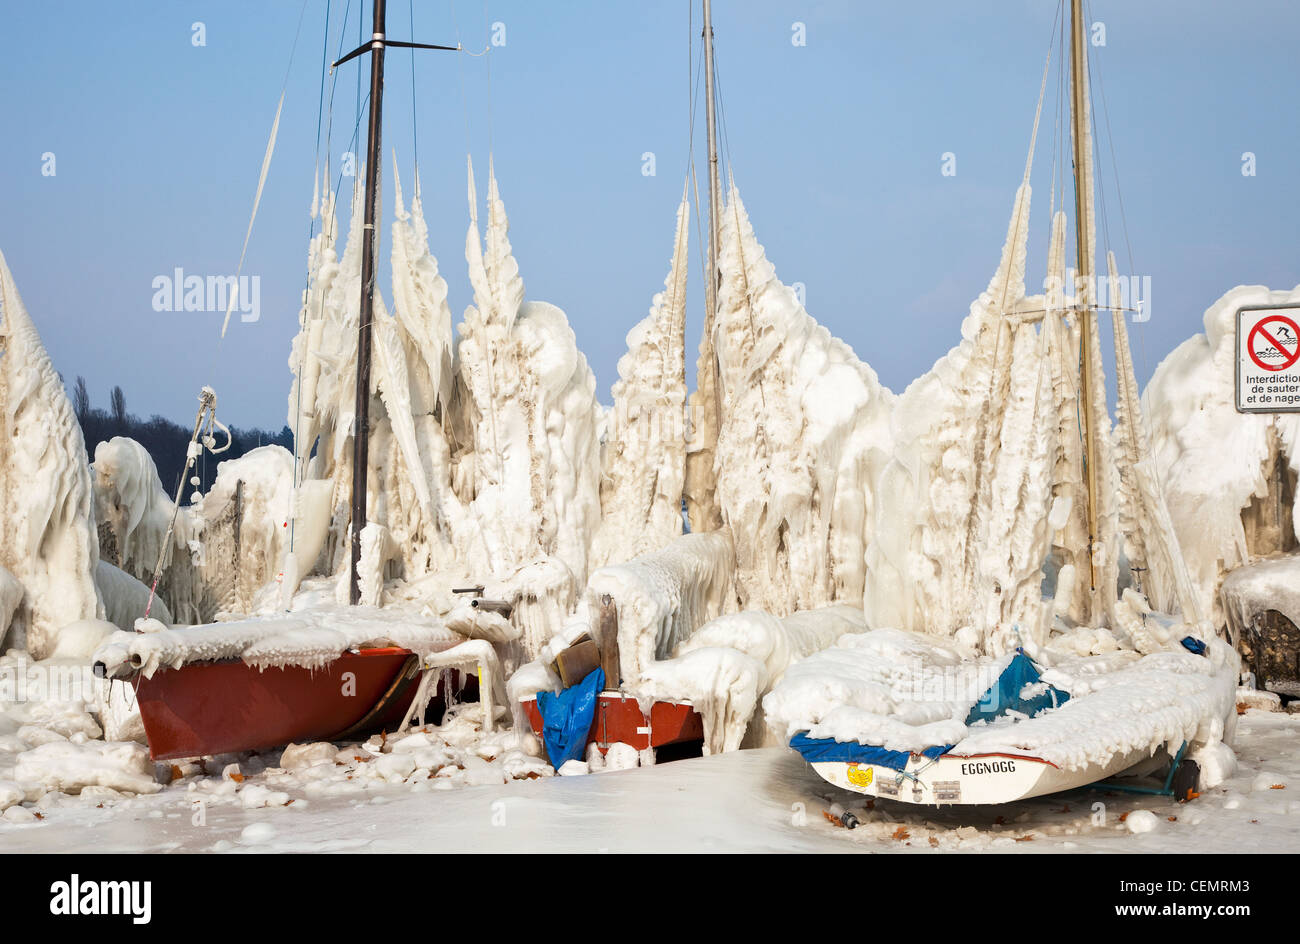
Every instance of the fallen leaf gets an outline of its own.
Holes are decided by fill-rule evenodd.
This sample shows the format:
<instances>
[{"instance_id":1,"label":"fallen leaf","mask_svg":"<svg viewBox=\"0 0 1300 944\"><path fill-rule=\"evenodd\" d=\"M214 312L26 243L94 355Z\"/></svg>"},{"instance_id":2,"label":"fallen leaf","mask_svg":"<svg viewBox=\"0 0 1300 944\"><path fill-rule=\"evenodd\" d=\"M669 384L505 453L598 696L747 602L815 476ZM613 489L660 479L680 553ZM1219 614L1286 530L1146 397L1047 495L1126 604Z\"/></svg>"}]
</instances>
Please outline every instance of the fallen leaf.
<instances>
[{"instance_id":1,"label":"fallen leaf","mask_svg":"<svg viewBox=\"0 0 1300 944\"><path fill-rule=\"evenodd\" d=\"M910 834L906 828L900 825L896 830L892 836L893 839L899 841L905 840L909 838Z\"/></svg>"},{"instance_id":2,"label":"fallen leaf","mask_svg":"<svg viewBox=\"0 0 1300 944\"><path fill-rule=\"evenodd\" d=\"M1166 818L1170 822L1176 822L1178 818L1179 817L1175 816L1172 815Z\"/></svg>"},{"instance_id":3,"label":"fallen leaf","mask_svg":"<svg viewBox=\"0 0 1300 944\"><path fill-rule=\"evenodd\" d=\"M1119 816L1119 822L1124 822L1129 814L1127 811Z\"/></svg>"},{"instance_id":4,"label":"fallen leaf","mask_svg":"<svg viewBox=\"0 0 1300 944\"><path fill-rule=\"evenodd\" d=\"M1187 791L1186 795L1180 802L1184 803L1199 798L1201 794L1189 788Z\"/></svg>"},{"instance_id":5,"label":"fallen leaf","mask_svg":"<svg viewBox=\"0 0 1300 944\"><path fill-rule=\"evenodd\" d=\"M237 783L243 783L245 779L244 775L241 773L232 773L229 775L231 780Z\"/></svg>"},{"instance_id":6,"label":"fallen leaf","mask_svg":"<svg viewBox=\"0 0 1300 944\"><path fill-rule=\"evenodd\" d=\"M1238 715L1244 715L1248 710L1248 706L1244 703L1237 703L1236 710Z\"/></svg>"},{"instance_id":7,"label":"fallen leaf","mask_svg":"<svg viewBox=\"0 0 1300 944\"><path fill-rule=\"evenodd\" d=\"M1286 784L1274 784L1269 787L1269 789L1274 790L1281 790L1286 788Z\"/></svg>"},{"instance_id":8,"label":"fallen leaf","mask_svg":"<svg viewBox=\"0 0 1300 944\"><path fill-rule=\"evenodd\" d=\"M44 820L45 816L40 812L34 812L34 815L37 820Z\"/></svg>"},{"instance_id":9,"label":"fallen leaf","mask_svg":"<svg viewBox=\"0 0 1300 944\"><path fill-rule=\"evenodd\" d=\"M1067 813L1071 812L1071 806L1067 803L1060 809L1055 812L1062 813Z\"/></svg>"},{"instance_id":10,"label":"fallen leaf","mask_svg":"<svg viewBox=\"0 0 1300 944\"><path fill-rule=\"evenodd\" d=\"M838 818L834 816L828 811L823 811L823 816L833 825L838 827L843 825Z\"/></svg>"},{"instance_id":11,"label":"fallen leaf","mask_svg":"<svg viewBox=\"0 0 1300 944\"><path fill-rule=\"evenodd\" d=\"M929 842L930 846L935 847L939 847L939 841L934 836L929 837Z\"/></svg>"},{"instance_id":12,"label":"fallen leaf","mask_svg":"<svg viewBox=\"0 0 1300 944\"><path fill-rule=\"evenodd\" d=\"M172 780L182 779L184 775L178 765L173 764L170 765Z\"/></svg>"},{"instance_id":13,"label":"fallen leaf","mask_svg":"<svg viewBox=\"0 0 1300 944\"><path fill-rule=\"evenodd\" d=\"M1029 834L1022 837L1016 837L1015 840L1017 842L1026 842L1035 840L1033 834Z\"/></svg>"}]
</instances>

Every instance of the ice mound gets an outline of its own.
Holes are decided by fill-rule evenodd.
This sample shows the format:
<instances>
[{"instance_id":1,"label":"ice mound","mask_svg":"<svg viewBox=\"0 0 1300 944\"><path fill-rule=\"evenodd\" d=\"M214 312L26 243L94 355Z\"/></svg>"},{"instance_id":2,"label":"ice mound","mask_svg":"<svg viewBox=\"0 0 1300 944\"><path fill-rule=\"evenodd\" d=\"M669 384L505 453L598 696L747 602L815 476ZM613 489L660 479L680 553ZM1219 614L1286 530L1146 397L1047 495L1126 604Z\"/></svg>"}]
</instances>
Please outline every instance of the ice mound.
<instances>
[{"instance_id":1,"label":"ice mound","mask_svg":"<svg viewBox=\"0 0 1300 944\"><path fill-rule=\"evenodd\" d=\"M47 790L75 794L88 787L102 787L121 792L144 794L154 793L162 788L153 778L153 764L145 747L134 743L87 741L82 743L60 740L41 745L19 755L14 770L14 778L21 783L32 782L40 784Z\"/></svg>"}]
</instances>

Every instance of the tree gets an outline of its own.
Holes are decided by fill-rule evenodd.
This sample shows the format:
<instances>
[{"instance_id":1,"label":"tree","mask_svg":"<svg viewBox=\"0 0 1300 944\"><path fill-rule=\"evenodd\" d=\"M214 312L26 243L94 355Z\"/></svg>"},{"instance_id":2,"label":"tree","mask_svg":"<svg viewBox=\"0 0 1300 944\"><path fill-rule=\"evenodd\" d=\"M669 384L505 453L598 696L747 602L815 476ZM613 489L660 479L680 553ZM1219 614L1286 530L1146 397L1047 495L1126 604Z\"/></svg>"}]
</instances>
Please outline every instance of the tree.
<instances>
[{"instance_id":1,"label":"tree","mask_svg":"<svg viewBox=\"0 0 1300 944\"><path fill-rule=\"evenodd\" d=\"M110 411L113 419L120 431L125 432L127 416L125 398L125 394L120 386L114 386L110 395Z\"/></svg>"},{"instance_id":2,"label":"tree","mask_svg":"<svg viewBox=\"0 0 1300 944\"><path fill-rule=\"evenodd\" d=\"M78 375L74 388L73 399L74 411L79 420L84 421L90 411L90 398L86 382L83 376Z\"/></svg>"}]
</instances>

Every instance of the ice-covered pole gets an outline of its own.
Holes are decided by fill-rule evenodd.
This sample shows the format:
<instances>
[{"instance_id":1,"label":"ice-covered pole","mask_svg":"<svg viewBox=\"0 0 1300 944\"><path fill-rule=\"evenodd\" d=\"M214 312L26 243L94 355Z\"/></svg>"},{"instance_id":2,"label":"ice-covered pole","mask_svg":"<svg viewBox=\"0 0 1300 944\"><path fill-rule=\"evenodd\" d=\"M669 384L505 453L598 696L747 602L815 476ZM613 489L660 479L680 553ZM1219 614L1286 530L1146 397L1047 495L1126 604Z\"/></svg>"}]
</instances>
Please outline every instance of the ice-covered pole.
<instances>
[{"instance_id":1,"label":"ice-covered pole","mask_svg":"<svg viewBox=\"0 0 1300 944\"><path fill-rule=\"evenodd\" d=\"M1071 67L1071 107L1075 193L1076 261L1076 302L1080 324L1081 399L1083 416L1088 535L1088 553L1090 589L1090 616L1095 621L1103 614L1097 583L1096 549L1098 540L1096 418L1094 414L1094 366L1093 334L1095 317L1091 292L1093 237L1092 208L1091 145L1088 120L1086 47L1083 40L1082 3L1078 0L1072 0Z\"/></svg>"},{"instance_id":2,"label":"ice-covered pole","mask_svg":"<svg viewBox=\"0 0 1300 944\"><path fill-rule=\"evenodd\" d=\"M717 308L719 216L718 207L721 200L718 165L711 0L703 0L706 89L706 113L709 161L709 221L708 270L706 274L706 319L697 367L697 392L692 398L692 447L687 457L685 497L692 531L714 530L722 525L722 517L716 496L717 480L714 466L721 420L718 360L714 340Z\"/></svg>"},{"instance_id":3,"label":"ice-covered pole","mask_svg":"<svg viewBox=\"0 0 1300 944\"><path fill-rule=\"evenodd\" d=\"M385 0L374 0L371 54L371 76L363 229L360 314L358 336L351 513L350 602L355 606L360 599L359 563L361 555L361 533L366 524L366 516L373 297L375 284L375 257L376 239L375 216L380 167L385 19Z\"/></svg>"}]
</instances>

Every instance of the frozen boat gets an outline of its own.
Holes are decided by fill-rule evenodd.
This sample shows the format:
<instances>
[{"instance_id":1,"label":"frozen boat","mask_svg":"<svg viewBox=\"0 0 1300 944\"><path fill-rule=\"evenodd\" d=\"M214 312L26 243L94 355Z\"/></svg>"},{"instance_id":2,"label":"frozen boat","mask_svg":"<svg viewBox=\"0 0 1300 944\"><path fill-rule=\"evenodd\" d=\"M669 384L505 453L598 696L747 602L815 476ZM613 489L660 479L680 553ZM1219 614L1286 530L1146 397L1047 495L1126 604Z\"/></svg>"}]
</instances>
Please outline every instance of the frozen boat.
<instances>
[{"instance_id":1,"label":"frozen boat","mask_svg":"<svg viewBox=\"0 0 1300 944\"><path fill-rule=\"evenodd\" d=\"M704 742L703 718L689 702L653 701L648 712L643 710L637 699L619 691L605 691L598 696L595 715L585 745L595 745L603 754L614 743L628 744L640 751L655 748ZM544 738L544 721L535 695L522 700L521 705L532 729L539 738Z\"/></svg>"},{"instance_id":2,"label":"frozen boat","mask_svg":"<svg viewBox=\"0 0 1300 944\"><path fill-rule=\"evenodd\" d=\"M174 629L114 634L95 656L96 674L132 686L153 759L160 760L274 748L290 743L359 739L378 730L395 731L415 696L425 656L447 651L465 640L436 621L396 616L381 617L364 607L340 612L322 611ZM436 697L445 698L449 675L442 680Z\"/></svg>"},{"instance_id":3,"label":"frozen boat","mask_svg":"<svg viewBox=\"0 0 1300 944\"><path fill-rule=\"evenodd\" d=\"M151 754L155 761L271 748L291 743L356 739L376 730L395 730L411 701L420 660L411 650L387 646L348 652L318 670L293 665L254 670L238 659L191 663L176 669L162 669L149 677L136 673L129 680L136 695Z\"/></svg>"},{"instance_id":4,"label":"frozen boat","mask_svg":"<svg viewBox=\"0 0 1300 944\"><path fill-rule=\"evenodd\" d=\"M763 703L771 722L786 724L791 746L828 782L852 792L924 805L999 804L1079 788L1113 777L1173 767L1162 789L1128 786L1146 792L1166 792L1183 799L1197 788L1197 758L1231 736L1235 720L1236 655L1225 642L1186 637L1169 648L1146 656L1118 649L1104 655L1080 657L1051 653L1056 665L1046 670L1020 650L1002 658L964 659L945 642L893 629L843 637L838 646L794 666Z\"/></svg>"}]
</instances>

